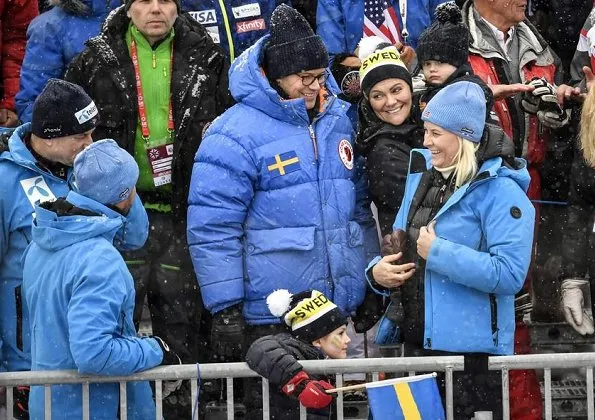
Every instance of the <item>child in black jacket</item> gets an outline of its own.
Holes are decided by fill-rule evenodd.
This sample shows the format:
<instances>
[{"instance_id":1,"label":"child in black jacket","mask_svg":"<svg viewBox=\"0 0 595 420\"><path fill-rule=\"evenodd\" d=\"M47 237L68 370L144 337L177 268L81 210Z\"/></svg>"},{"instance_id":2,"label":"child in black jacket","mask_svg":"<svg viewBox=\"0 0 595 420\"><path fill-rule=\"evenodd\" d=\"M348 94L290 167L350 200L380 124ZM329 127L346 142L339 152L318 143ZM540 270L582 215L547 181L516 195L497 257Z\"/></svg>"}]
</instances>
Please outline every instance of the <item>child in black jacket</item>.
<instances>
[{"instance_id":1,"label":"child in black jacket","mask_svg":"<svg viewBox=\"0 0 595 420\"><path fill-rule=\"evenodd\" d=\"M248 350L246 360L251 369L268 379L271 387L270 416L272 420L282 418L286 420L299 419L299 402L307 408L308 420L329 419L331 415L330 405L333 399L325 390L334 387L324 379L311 376L304 370L298 360L314 360L328 358L345 358L349 341L346 331L347 318L339 311L336 305L318 291L314 290L293 295L286 290L278 290L267 297L267 304L272 314L279 317L290 328L290 332L266 336L255 341Z\"/></svg>"}]
</instances>

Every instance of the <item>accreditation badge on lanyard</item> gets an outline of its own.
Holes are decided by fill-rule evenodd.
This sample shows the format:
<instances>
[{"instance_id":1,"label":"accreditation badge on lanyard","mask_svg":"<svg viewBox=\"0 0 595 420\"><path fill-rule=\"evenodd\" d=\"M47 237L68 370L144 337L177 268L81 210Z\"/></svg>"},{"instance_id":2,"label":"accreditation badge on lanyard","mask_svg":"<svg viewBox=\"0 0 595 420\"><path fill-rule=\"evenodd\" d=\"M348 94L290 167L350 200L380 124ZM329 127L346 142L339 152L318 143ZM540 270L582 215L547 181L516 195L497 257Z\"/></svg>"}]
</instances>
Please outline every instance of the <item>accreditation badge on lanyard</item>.
<instances>
[{"instance_id":1,"label":"accreditation badge on lanyard","mask_svg":"<svg viewBox=\"0 0 595 420\"><path fill-rule=\"evenodd\" d=\"M150 133L145 105L141 79L139 69L136 42L132 39L130 48L133 65L135 72L138 106L142 135L144 141L147 149L147 156L151 168L154 185L157 187L171 183L172 166L173 156L173 137L175 128L173 118L172 105L170 96L168 112L168 125L169 141L165 144L154 147L149 146ZM173 47L172 45L170 64L170 78L171 76L171 66L173 62Z\"/></svg>"}]
</instances>

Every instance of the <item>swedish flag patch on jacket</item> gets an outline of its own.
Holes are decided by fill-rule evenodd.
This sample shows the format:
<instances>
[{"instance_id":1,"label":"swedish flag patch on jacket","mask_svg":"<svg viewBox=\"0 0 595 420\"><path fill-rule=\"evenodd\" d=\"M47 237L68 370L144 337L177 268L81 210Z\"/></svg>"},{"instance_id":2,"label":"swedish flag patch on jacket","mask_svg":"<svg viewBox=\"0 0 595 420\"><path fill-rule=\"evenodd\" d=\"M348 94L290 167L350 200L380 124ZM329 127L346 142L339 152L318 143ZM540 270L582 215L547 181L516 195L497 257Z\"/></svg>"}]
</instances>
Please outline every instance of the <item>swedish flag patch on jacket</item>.
<instances>
[{"instance_id":1,"label":"swedish flag patch on jacket","mask_svg":"<svg viewBox=\"0 0 595 420\"><path fill-rule=\"evenodd\" d=\"M299 160L295 151L291 151L280 154L278 154L272 157L266 158L265 161L266 165L269 172L272 177L282 176L287 174L301 169L300 165Z\"/></svg>"}]
</instances>

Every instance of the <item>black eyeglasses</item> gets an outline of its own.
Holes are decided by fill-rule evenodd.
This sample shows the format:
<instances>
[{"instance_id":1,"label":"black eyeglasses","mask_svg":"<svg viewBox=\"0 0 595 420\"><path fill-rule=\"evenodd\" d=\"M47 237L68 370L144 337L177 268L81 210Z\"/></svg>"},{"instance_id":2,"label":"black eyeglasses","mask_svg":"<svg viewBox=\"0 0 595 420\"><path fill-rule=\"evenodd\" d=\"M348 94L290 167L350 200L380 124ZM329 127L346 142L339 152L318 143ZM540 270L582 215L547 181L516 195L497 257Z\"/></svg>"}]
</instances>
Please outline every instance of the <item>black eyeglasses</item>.
<instances>
[{"instance_id":1,"label":"black eyeglasses","mask_svg":"<svg viewBox=\"0 0 595 420\"><path fill-rule=\"evenodd\" d=\"M327 79L327 76L326 72L317 76L311 75L310 74L304 75L298 75L301 79L303 85L307 87L313 84L316 79L317 81L320 86L324 85Z\"/></svg>"}]
</instances>

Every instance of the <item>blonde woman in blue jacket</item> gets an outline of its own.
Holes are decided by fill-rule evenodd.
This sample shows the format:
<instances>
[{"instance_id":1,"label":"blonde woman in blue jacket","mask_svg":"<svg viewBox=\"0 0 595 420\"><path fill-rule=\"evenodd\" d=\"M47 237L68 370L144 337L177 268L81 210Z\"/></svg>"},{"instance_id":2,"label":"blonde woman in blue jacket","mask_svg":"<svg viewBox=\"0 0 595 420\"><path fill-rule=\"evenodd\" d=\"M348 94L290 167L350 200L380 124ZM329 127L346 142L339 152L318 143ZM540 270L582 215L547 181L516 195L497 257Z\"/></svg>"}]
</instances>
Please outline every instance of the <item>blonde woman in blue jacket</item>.
<instances>
[{"instance_id":1,"label":"blonde woman in blue jacket","mask_svg":"<svg viewBox=\"0 0 595 420\"><path fill-rule=\"evenodd\" d=\"M432 99L423 112L425 150L412 151L404 198L392 229L406 231L407 243L401 253L377 258L370 263L367 273L372 287L383 293L399 286L402 291L405 319L400 326L406 355L464 354L466 358L466 371L455 377L455 418L470 418L475 410L492 410L496 419L502 404L497 397L501 386L498 374L487 371L487 356L513 354L514 318L514 297L523 284L529 267L534 225L534 210L525 193L530 181L525 160L514 158L514 146L499 128L485 124L486 99L483 91L476 83L458 82L445 88Z\"/></svg>"}]
</instances>

